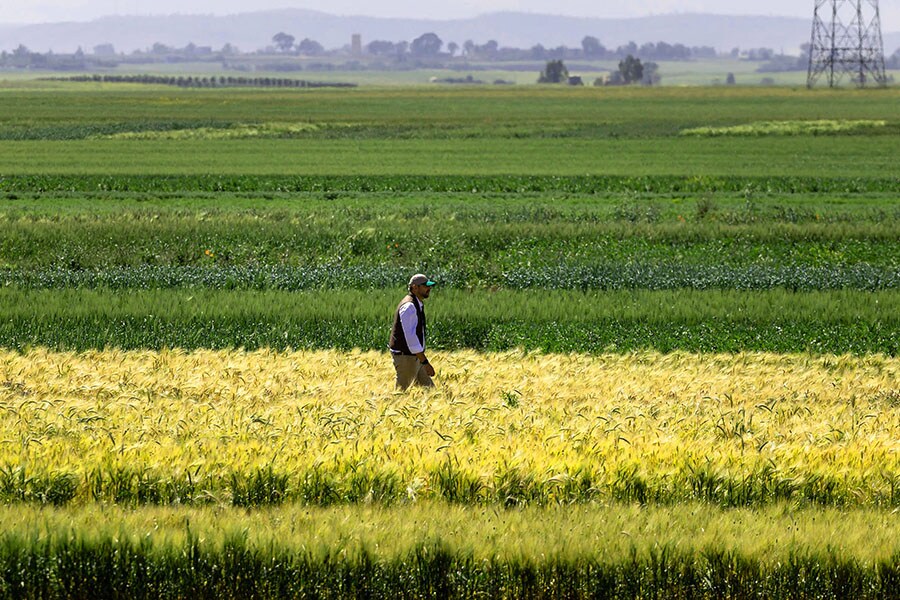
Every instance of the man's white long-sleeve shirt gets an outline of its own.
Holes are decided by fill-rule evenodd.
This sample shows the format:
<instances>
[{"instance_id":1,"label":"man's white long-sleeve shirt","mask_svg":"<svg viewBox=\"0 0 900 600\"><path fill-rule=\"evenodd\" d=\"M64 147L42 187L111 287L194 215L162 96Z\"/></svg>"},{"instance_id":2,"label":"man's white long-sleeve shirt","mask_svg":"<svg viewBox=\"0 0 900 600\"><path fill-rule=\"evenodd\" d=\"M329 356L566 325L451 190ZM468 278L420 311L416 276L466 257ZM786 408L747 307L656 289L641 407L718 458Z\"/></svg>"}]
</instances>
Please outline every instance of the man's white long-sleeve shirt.
<instances>
[{"instance_id":1,"label":"man's white long-sleeve shirt","mask_svg":"<svg viewBox=\"0 0 900 600\"><path fill-rule=\"evenodd\" d=\"M424 344L419 342L416 332L418 321L417 312L413 302L407 302L400 307L399 314L402 328L409 351L414 355L425 351ZM424 316L424 303L421 303L421 309Z\"/></svg>"}]
</instances>

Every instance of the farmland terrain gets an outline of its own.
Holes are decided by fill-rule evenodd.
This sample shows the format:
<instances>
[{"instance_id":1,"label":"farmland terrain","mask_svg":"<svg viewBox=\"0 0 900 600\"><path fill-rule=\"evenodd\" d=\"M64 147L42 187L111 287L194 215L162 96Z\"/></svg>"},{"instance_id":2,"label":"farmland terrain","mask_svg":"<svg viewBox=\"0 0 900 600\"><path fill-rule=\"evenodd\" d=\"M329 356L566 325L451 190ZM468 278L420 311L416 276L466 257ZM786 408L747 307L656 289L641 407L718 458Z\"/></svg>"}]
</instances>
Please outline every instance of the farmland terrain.
<instances>
[{"instance_id":1,"label":"farmland terrain","mask_svg":"<svg viewBox=\"0 0 900 600\"><path fill-rule=\"evenodd\" d=\"M685 89L518 89L186 90L94 84L15 82L0 86L0 348L0 597L185 597L391 597L395 596L888 598L900 595L900 317L899 90ZM396 394L386 343L393 309L414 272L426 272L439 283L427 305L429 355L438 371L438 389Z\"/></svg>"}]
</instances>

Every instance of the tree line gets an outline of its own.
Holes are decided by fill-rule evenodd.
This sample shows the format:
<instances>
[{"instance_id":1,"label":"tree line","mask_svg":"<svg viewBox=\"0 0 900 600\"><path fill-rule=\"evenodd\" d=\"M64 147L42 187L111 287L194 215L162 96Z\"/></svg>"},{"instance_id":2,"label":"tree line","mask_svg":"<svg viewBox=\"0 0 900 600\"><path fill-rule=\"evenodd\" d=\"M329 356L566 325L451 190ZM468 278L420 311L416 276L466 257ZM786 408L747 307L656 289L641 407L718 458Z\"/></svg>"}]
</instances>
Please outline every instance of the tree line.
<instances>
[{"instance_id":1,"label":"tree line","mask_svg":"<svg viewBox=\"0 0 900 600\"><path fill-rule=\"evenodd\" d=\"M299 41L291 34L280 32L273 36L271 46L251 52L243 52L231 44L226 44L219 50L190 43L180 48L157 43L146 49L134 51L128 54L118 53L111 44L99 44L89 53L80 48L74 53L36 53L21 44L12 51L0 53L0 67L71 71L114 68L120 64L199 62L220 62L227 68L246 70L253 68L254 57L321 57L330 65L337 59L351 60L346 64L356 70L368 68L413 68L417 66L451 66L472 62L495 62L573 60L594 60L621 61L631 57L645 61L667 61L707 59L722 57L761 62L760 71L805 70L807 65L808 48L799 57L782 55L769 48L734 49L721 55L713 47L672 44L665 42L639 44L632 42L609 49L595 36L584 36L579 47L561 46L550 48L537 44L529 48L502 47L494 39L481 44L468 39L461 45L454 42L445 43L436 33L425 33L411 41L374 40L357 48L348 45L330 50L314 39L306 38ZM886 60L887 69L900 69L900 48ZM305 62L298 70L319 70Z\"/></svg>"},{"instance_id":2,"label":"tree line","mask_svg":"<svg viewBox=\"0 0 900 600\"><path fill-rule=\"evenodd\" d=\"M619 61L617 70L611 71L608 77L598 77L593 81L593 86L609 86L639 84L648 85L657 85L662 81L656 62L643 63L639 58L629 55L624 59ZM562 60L552 60L547 62L546 66L539 76L538 83L547 84L554 84L565 83L571 85L584 85L583 79L577 76L570 76L567 68Z\"/></svg>"},{"instance_id":3,"label":"tree line","mask_svg":"<svg viewBox=\"0 0 900 600\"><path fill-rule=\"evenodd\" d=\"M474 60L497 61L586 59L609 60L625 59L628 55L653 60L688 60L702 58L714 58L718 56L714 47L691 47L681 44L670 44L665 42L647 43L640 46L633 42L608 50L596 37L586 36L579 47L572 48L564 46L548 48L538 43L529 48L502 47L494 39L480 45L469 39L461 45L451 41L445 45L443 40L434 33L426 33L409 43L405 41L395 42L383 40L375 40L365 45L365 53L372 56L400 58L407 56L422 58L431 57L464 58ZM295 51L302 52L298 46Z\"/></svg>"},{"instance_id":4,"label":"tree line","mask_svg":"<svg viewBox=\"0 0 900 600\"><path fill-rule=\"evenodd\" d=\"M64 81L110 83L122 83L164 85L191 88L242 87L274 87L297 88L311 88L334 87L339 88L356 87L356 84L335 82L316 82L286 78L260 77L256 78L240 77L220 77L166 76L144 75L95 75L47 78L41 78L48 81Z\"/></svg>"},{"instance_id":5,"label":"tree line","mask_svg":"<svg viewBox=\"0 0 900 600\"><path fill-rule=\"evenodd\" d=\"M361 52L355 56L351 45L328 50L319 42L308 37L298 41L296 37L283 31L272 36L272 45L252 52L243 52L231 44L226 44L220 49L190 43L180 48L157 42L148 48L127 53L117 53L113 45L106 43L94 46L92 53L80 48L74 53L35 52L21 44L13 50L0 52L0 66L18 68L39 68L74 70L92 67L113 67L121 63L189 62L219 61L242 56L275 55L313 57L368 57L401 62L410 59L461 59L494 62L533 60L537 61L575 59L620 60L630 55L647 60L686 60L717 57L716 49L709 47L688 47L682 44L649 43L639 46L633 42L609 50L593 36L585 36L580 47L572 48L564 46L549 48L537 44L529 48L501 47L495 39L479 44L469 39L460 45L455 42L446 43L435 33L425 33L411 41L373 40L361 47Z\"/></svg>"}]
</instances>

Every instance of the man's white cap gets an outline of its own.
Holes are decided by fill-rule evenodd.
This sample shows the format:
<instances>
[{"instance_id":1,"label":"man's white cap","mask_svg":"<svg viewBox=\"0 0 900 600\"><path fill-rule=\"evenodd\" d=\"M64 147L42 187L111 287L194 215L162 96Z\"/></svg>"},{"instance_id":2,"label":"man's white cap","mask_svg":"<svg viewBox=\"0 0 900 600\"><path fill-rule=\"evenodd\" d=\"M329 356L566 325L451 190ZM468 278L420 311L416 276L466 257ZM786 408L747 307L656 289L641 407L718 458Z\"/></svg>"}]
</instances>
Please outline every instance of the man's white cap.
<instances>
[{"instance_id":1,"label":"man's white cap","mask_svg":"<svg viewBox=\"0 0 900 600\"><path fill-rule=\"evenodd\" d=\"M431 287L437 283L429 279L426 275L422 274L416 274L411 277L409 282L408 287L412 287L414 285L425 285Z\"/></svg>"}]
</instances>

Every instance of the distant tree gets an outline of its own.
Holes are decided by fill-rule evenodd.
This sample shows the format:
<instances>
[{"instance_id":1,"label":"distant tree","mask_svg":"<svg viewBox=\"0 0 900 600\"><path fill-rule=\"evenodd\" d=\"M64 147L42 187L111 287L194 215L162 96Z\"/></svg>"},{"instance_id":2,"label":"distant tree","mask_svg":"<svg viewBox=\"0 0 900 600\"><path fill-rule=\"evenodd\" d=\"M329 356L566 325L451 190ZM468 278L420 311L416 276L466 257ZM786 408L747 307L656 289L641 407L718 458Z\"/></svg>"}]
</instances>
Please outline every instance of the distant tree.
<instances>
[{"instance_id":1,"label":"distant tree","mask_svg":"<svg viewBox=\"0 0 900 600\"><path fill-rule=\"evenodd\" d=\"M49 60L53 53L49 53L46 55L38 53L31 53L28 58L31 66L41 68L49 64Z\"/></svg>"},{"instance_id":2,"label":"distant tree","mask_svg":"<svg viewBox=\"0 0 900 600\"><path fill-rule=\"evenodd\" d=\"M551 83L555 84L568 82L569 77L569 73L562 60L552 60L547 62L544 70L539 77L538 83Z\"/></svg>"},{"instance_id":3,"label":"distant tree","mask_svg":"<svg viewBox=\"0 0 900 600\"><path fill-rule=\"evenodd\" d=\"M297 45L297 49L300 54L307 56L318 56L324 54L324 47L318 42L308 38L306 38Z\"/></svg>"},{"instance_id":4,"label":"distant tree","mask_svg":"<svg viewBox=\"0 0 900 600\"><path fill-rule=\"evenodd\" d=\"M495 58L499 50L499 45L497 41L493 40L489 40L488 42L481 46L477 47L476 52L480 55L486 58L490 59Z\"/></svg>"},{"instance_id":5,"label":"distant tree","mask_svg":"<svg viewBox=\"0 0 900 600\"><path fill-rule=\"evenodd\" d=\"M396 54L396 47L393 42L381 40L374 40L366 45L366 49L369 54L377 56L386 56Z\"/></svg>"},{"instance_id":6,"label":"distant tree","mask_svg":"<svg viewBox=\"0 0 900 600\"><path fill-rule=\"evenodd\" d=\"M664 42L655 43L647 43L643 45L638 49L637 56L645 59L668 60L689 60L692 56L692 50L683 44L671 44ZM713 58L716 51L711 47L709 50L700 50L708 55L711 50Z\"/></svg>"},{"instance_id":7,"label":"distant tree","mask_svg":"<svg viewBox=\"0 0 900 600\"><path fill-rule=\"evenodd\" d=\"M624 57L628 55L632 55L634 56L638 55L638 48L635 42L632 41L625 45L621 46L617 49L616 54L621 57Z\"/></svg>"},{"instance_id":8,"label":"distant tree","mask_svg":"<svg viewBox=\"0 0 900 600\"><path fill-rule=\"evenodd\" d=\"M736 84L736 80L735 76L733 72L729 72L727 75L726 80L726 84L729 85L734 85Z\"/></svg>"},{"instance_id":9,"label":"distant tree","mask_svg":"<svg viewBox=\"0 0 900 600\"><path fill-rule=\"evenodd\" d=\"M747 59L751 61L767 61L771 60L775 55L774 49L766 48L754 48L756 49L751 49L746 52Z\"/></svg>"},{"instance_id":10,"label":"distant tree","mask_svg":"<svg viewBox=\"0 0 900 600\"><path fill-rule=\"evenodd\" d=\"M410 47L410 51L413 56L422 57L434 57L439 54L444 42L434 33L426 33L412 41Z\"/></svg>"},{"instance_id":11,"label":"distant tree","mask_svg":"<svg viewBox=\"0 0 900 600\"><path fill-rule=\"evenodd\" d=\"M161 55L173 53L175 49L158 42L157 42L153 44L150 52L153 54Z\"/></svg>"},{"instance_id":12,"label":"distant tree","mask_svg":"<svg viewBox=\"0 0 900 600\"><path fill-rule=\"evenodd\" d=\"M239 54L239 50L236 47L229 43L227 43L221 48L221 53L225 55L232 55Z\"/></svg>"},{"instance_id":13,"label":"distant tree","mask_svg":"<svg viewBox=\"0 0 900 600\"><path fill-rule=\"evenodd\" d=\"M618 69L623 81L627 84L641 82L644 76L644 67L640 60L629 54L625 59L619 62Z\"/></svg>"},{"instance_id":14,"label":"distant tree","mask_svg":"<svg viewBox=\"0 0 900 600\"><path fill-rule=\"evenodd\" d=\"M474 52L476 45L473 40L466 40L463 45L463 51L466 56L471 56Z\"/></svg>"},{"instance_id":15,"label":"distant tree","mask_svg":"<svg viewBox=\"0 0 900 600\"><path fill-rule=\"evenodd\" d=\"M671 48L671 54L670 58L674 60L689 60L692 54L691 49L684 45L679 43L676 43Z\"/></svg>"},{"instance_id":16,"label":"distant tree","mask_svg":"<svg viewBox=\"0 0 900 600\"><path fill-rule=\"evenodd\" d=\"M540 44L537 44L531 48L529 52L532 59L537 60L542 60L546 58L546 50L544 46Z\"/></svg>"},{"instance_id":17,"label":"distant tree","mask_svg":"<svg viewBox=\"0 0 900 600\"><path fill-rule=\"evenodd\" d=\"M566 46L562 45L555 48L551 49L546 52L547 56L553 59L561 60L565 58L569 49Z\"/></svg>"},{"instance_id":18,"label":"distant tree","mask_svg":"<svg viewBox=\"0 0 900 600\"><path fill-rule=\"evenodd\" d=\"M641 81L644 85L658 85L661 81L661 77L659 73L659 65L654 62L647 62L643 64L643 73Z\"/></svg>"},{"instance_id":19,"label":"distant tree","mask_svg":"<svg viewBox=\"0 0 900 600\"><path fill-rule=\"evenodd\" d=\"M27 47L20 43L13 51L13 56L18 57L26 57L30 55L31 51Z\"/></svg>"},{"instance_id":20,"label":"distant tree","mask_svg":"<svg viewBox=\"0 0 900 600\"><path fill-rule=\"evenodd\" d=\"M586 36L582 41L582 48L585 58L597 58L601 57L605 54L606 49L595 36Z\"/></svg>"},{"instance_id":21,"label":"distant tree","mask_svg":"<svg viewBox=\"0 0 900 600\"><path fill-rule=\"evenodd\" d=\"M447 44L447 49L451 56L451 57L454 56L459 49L459 45L455 42L451 42Z\"/></svg>"},{"instance_id":22,"label":"distant tree","mask_svg":"<svg viewBox=\"0 0 900 600\"><path fill-rule=\"evenodd\" d=\"M278 32L272 39L273 42L280 51L286 53L290 52L294 45L295 37L283 32Z\"/></svg>"}]
</instances>

